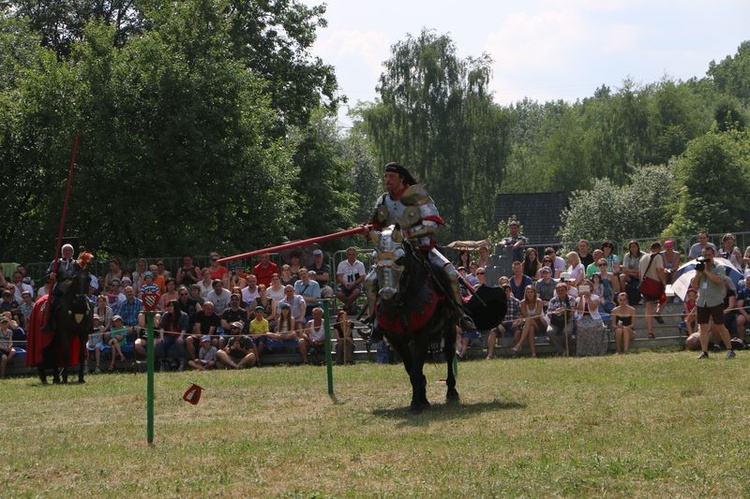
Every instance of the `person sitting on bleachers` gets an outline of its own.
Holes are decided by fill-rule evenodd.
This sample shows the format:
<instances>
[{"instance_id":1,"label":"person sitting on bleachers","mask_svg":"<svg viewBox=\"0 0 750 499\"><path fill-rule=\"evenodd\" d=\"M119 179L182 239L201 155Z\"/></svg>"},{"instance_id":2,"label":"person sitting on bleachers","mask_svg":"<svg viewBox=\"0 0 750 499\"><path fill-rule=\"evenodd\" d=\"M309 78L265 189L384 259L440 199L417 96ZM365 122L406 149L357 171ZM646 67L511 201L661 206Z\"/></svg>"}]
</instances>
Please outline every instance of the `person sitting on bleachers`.
<instances>
[{"instance_id":1,"label":"person sitting on bleachers","mask_svg":"<svg viewBox=\"0 0 750 499\"><path fill-rule=\"evenodd\" d=\"M510 284L505 284L501 285L506 294L507 304L506 314L502 323L491 330L488 336L487 343L487 350L488 352L487 359L493 359L495 346L498 336L502 337L507 334L515 340L520 337L522 321L520 318L520 301L513 296Z\"/></svg>"},{"instance_id":2,"label":"person sitting on bleachers","mask_svg":"<svg viewBox=\"0 0 750 499\"><path fill-rule=\"evenodd\" d=\"M94 374L102 374L101 363L101 355L102 351L105 347L105 328L98 314L94 314L92 320L92 330L88 338L86 346L89 351L94 351L95 355L95 370Z\"/></svg>"},{"instance_id":3,"label":"person sitting on bleachers","mask_svg":"<svg viewBox=\"0 0 750 499\"><path fill-rule=\"evenodd\" d=\"M563 355L568 354L570 350L575 347L571 343L575 329L575 325L573 315L573 310L575 307L575 299L568 294L568 285L564 282L558 282L555 288L555 296L550 300L547 311L549 322L547 329L547 334L551 343L557 348L558 354Z\"/></svg>"},{"instance_id":4,"label":"person sitting on bleachers","mask_svg":"<svg viewBox=\"0 0 750 499\"><path fill-rule=\"evenodd\" d=\"M13 345L13 333L10 326L10 319L5 313L0 316L0 378L5 378L7 364L16 356L16 351Z\"/></svg>"}]
</instances>

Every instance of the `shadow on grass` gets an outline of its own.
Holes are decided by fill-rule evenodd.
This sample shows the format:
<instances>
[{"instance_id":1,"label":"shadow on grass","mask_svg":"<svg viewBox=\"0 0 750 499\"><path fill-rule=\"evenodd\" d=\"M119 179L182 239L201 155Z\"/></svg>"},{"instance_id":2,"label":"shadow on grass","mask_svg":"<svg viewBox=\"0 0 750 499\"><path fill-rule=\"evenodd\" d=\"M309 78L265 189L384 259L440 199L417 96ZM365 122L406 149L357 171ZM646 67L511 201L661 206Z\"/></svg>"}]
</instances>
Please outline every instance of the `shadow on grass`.
<instances>
[{"instance_id":1,"label":"shadow on grass","mask_svg":"<svg viewBox=\"0 0 750 499\"><path fill-rule=\"evenodd\" d=\"M467 404L461 403L433 403L431 408L418 415L410 414L408 406L397 408L379 409L373 410L372 414L377 417L395 420L401 420L402 425L418 426L426 424L432 421L447 420L474 414L503 410L522 409L526 405L512 401L507 401L503 402L496 399L489 402L480 402Z\"/></svg>"}]
</instances>

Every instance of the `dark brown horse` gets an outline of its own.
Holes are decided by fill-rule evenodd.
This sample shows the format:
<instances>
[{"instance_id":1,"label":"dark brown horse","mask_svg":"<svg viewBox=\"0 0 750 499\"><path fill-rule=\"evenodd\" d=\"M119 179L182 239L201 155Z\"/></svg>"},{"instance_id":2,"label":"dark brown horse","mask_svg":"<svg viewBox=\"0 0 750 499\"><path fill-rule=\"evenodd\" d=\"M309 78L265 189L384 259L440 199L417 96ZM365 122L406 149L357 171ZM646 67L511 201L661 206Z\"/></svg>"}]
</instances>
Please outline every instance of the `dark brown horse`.
<instances>
[{"instance_id":1,"label":"dark brown horse","mask_svg":"<svg viewBox=\"0 0 750 499\"><path fill-rule=\"evenodd\" d=\"M40 380L43 384L47 384L47 369L52 369L53 384L68 383L68 368L78 365L78 382L84 384L85 356L85 346L88 336L92 329L93 307L87 296L88 289L91 280L88 270L80 269L73 278L58 284L60 294L58 307L56 307L55 327L53 332L42 331L42 327L46 319L46 309L49 305L49 294L40 298L34 303L29 324L26 365L37 367Z\"/></svg>"},{"instance_id":2,"label":"dark brown horse","mask_svg":"<svg viewBox=\"0 0 750 499\"><path fill-rule=\"evenodd\" d=\"M449 403L459 401L453 364L455 353L456 329L458 322L458 314L448 295L450 283L441 281L442 277L432 270L431 265L402 235L397 224L375 233L378 242L375 247L377 272L379 288L376 310L375 329L384 335L403 361L412 386L411 413L419 413L431 406L426 396L427 380L422 372L431 344L438 344L442 341L444 356L447 367L447 391L446 398ZM504 293L502 302L495 304L492 316L497 319L493 326L500 322L505 314Z\"/></svg>"}]
</instances>

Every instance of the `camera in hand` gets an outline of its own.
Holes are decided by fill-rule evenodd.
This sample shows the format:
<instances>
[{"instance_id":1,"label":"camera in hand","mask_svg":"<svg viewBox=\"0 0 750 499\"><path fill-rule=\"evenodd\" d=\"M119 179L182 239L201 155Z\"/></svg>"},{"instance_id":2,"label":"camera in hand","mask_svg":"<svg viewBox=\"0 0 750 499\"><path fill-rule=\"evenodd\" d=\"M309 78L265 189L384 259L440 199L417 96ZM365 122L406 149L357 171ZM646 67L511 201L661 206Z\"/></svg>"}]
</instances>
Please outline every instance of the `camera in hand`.
<instances>
[{"instance_id":1,"label":"camera in hand","mask_svg":"<svg viewBox=\"0 0 750 499\"><path fill-rule=\"evenodd\" d=\"M701 272L705 270L706 264L710 262L711 260L710 258L706 258L706 257L701 256L697 258L696 259L695 270Z\"/></svg>"}]
</instances>

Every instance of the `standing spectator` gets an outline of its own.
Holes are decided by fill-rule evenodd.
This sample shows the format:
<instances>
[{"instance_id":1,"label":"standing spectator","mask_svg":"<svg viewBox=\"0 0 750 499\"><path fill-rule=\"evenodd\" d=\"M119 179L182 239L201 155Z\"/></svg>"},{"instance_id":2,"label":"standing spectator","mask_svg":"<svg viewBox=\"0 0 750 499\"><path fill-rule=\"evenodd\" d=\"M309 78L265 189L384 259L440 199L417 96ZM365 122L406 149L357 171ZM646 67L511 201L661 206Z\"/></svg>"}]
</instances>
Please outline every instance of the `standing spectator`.
<instances>
[{"instance_id":1,"label":"standing spectator","mask_svg":"<svg viewBox=\"0 0 750 499\"><path fill-rule=\"evenodd\" d=\"M221 315L223 312L230 304L231 293L228 289L224 288L220 279L214 279L212 285L212 290L206 295L206 300L213 303L215 310L218 315Z\"/></svg>"},{"instance_id":2,"label":"standing spectator","mask_svg":"<svg viewBox=\"0 0 750 499\"><path fill-rule=\"evenodd\" d=\"M578 297L576 301L575 323L576 333L576 353L578 356L597 355L602 355L606 353L608 343L608 339L598 310L599 306L600 298L591 292L593 286L591 281L584 280L578 288Z\"/></svg>"},{"instance_id":3,"label":"standing spectator","mask_svg":"<svg viewBox=\"0 0 750 499\"><path fill-rule=\"evenodd\" d=\"M337 297L343 304L342 308L351 312L357 299L362 293L362 285L366 276L366 271L363 263L357 259L357 251L353 246L346 249L346 259L339 263L337 270L337 280L339 284L339 290L337 293ZM368 303L370 313L373 313L375 305L374 303Z\"/></svg>"},{"instance_id":4,"label":"standing spectator","mask_svg":"<svg viewBox=\"0 0 750 499\"><path fill-rule=\"evenodd\" d=\"M256 277L258 284L262 284L267 287L271 285L271 279L273 275L278 273L279 271L278 265L270 260L270 254L268 253L261 254L259 263L253 267L252 272Z\"/></svg>"},{"instance_id":5,"label":"standing spectator","mask_svg":"<svg viewBox=\"0 0 750 499\"><path fill-rule=\"evenodd\" d=\"M653 242L650 247L651 253L642 257L639 263L639 272L641 276L641 280L647 277L661 283L663 288L666 284L666 280L663 261L661 254L661 244L658 242ZM662 325L664 320L660 317L661 310L659 304L661 297L656 297L643 295L646 307L645 316L648 338L652 339L656 337L653 332L653 322L654 318Z\"/></svg>"},{"instance_id":6,"label":"standing spectator","mask_svg":"<svg viewBox=\"0 0 750 499\"><path fill-rule=\"evenodd\" d=\"M527 238L519 234L520 226L519 221L510 221L509 228L510 235L502 239L500 244L506 247L510 247L513 251L513 261L523 261L524 251L524 247L527 243Z\"/></svg>"},{"instance_id":7,"label":"standing spectator","mask_svg":"<svg viewBox=\"0 0 750 499\"><path fill-rule=\"evenodd\" d=\"M616 350L618 354L622 353L627 354L629 350L629 343L634 340L636 335L635 330L636 312L634 308L628 304L626 293L623 292L618 295L618 306L613 309L611 313L611 322L615 331L615 336Z\"/></svg>"},{"instance_id":8,"label":"standing spectator","mask_svg":"<svg viewBox=\"0 0 750 499\"><path fill-rule=\"evenodd\" d=\"M698 241L690 247L688 255L689 260L695 259L702 255L705 248L710 246L713 250L716 254L716 248L713 243L709 242L709 238L707 230L702 230L697 234Z\"/></svg>"},{"instance_id":9,"label":"standing spectator","mask_svg":"<svg viewBox=\"0 0 750 499\"><path fill-rule=\"evenodd\" d=\"M330 278L331 270L329 264L325 262L323 251L319 249L315 249L313 252L313 263L308 269L315 272L315 279L318 283L320 285L322 298L334 298L334 293L332 288L330 285Z\"/></svg>"},{"instance_id":10,"label":"standing spectator","mask_svg":"<svg viewBox=\"0 0 750 499\"><path fill-rule=\"evenodd\" d=\"M523 274L528 276L532 278L532 280L537 280L539 272L542 266L538 258L536 248L530 247L526 249L523 262Z\"/></svg>"},{"instance_id":11,"label":"standing spectator","mask_svg":"<svg viewBox=\"0 0 750 499\"><path fill-rule=\"evenodd\" d=\"M640 300L640 296L637 290L640 282L640 261L644 254L640 249L639 243L632 239L628 244L628 251L624 256L621 268L620 281L620 290L628 292L629 304L633 306L637 305Z\"/></svg>"},{"instance_id":12,"label":"standing spectator","mask_svg":"<svg viewBox=\"0 0 750 499\"><path fill-rule=\"evenodd\" d=\"M533 285L528 285L525 289L523 302L521 300L520 309L521 315L524 319L521 335L517 343L511 350L516 354L520 353L524 341L528 339L531 355L534 359L536 356L536 334L547 330L547 325L543 318L543 312L542 301L538 299L537 292Z\"/></svg>"},{"instance_id":13,"label":"standing spectator","mask_svg":"<svg viewBox=\"0 0 750 499\"><path fill-rule=\"evenodd\" d=\"M254 312L254 318L248 323L248 333L255 343L256 349L255 353L258 357L258 361L260 361L260 356L265 349L268 338L267 334L270 332L269 324L267 320L265 319L264 314L265 309L261 306L256 306Z\"/></svg>"},{"instance_id":14,"label":"standing spectator","mask_svg":"<svg viewBox=\"0 0 750 499\"><path fill-rule=\"evenodd\" d=\"M16 356L16 351L13 345L13 333L10 326L10 320L7 315L3 314L0 317L0 378L5 378L7 364Z\"/></svg>"},{"instance_id":15,"label":"standing spectator","mask_svg":"<svg viewBox=\"0 0 750 499\"><path fill-rule=\"evenodd\" d=\"M567 270L568 276L571 286L576 287L581 283L585 276L585 269L577 252L572 251L566 254L568 266Z\"/></svg>"},{"instance_id":16,"label":"standing spectator","mask_svg":"<svg viewBox=\"0 0 750 499\"><path fill-rule=\"evenodd\" d=\"M194 264L192 255L186 253L182 258L182 265L178 270L176 276L176 284L188 287L193 284L198 283L201 279L201 271L199 267Z\"/></svg>"},{"instance_id":17,"label":"standing spectator","mask_svg":"<svg viewBox=\"0 0 750 499\"><path fill-rule=\"evenodd\" d=\"M189 366L195 370L203 371L204 370L211 369L215 366L217 357L217 351L216 347L212 345L210 336L204 336L201 341L201 346L197 359L193 359L188 362Z\"/></svg>"},{"instance_id":18,"label":"standing spectator","mask_svg":"<svg viewBox=\"0 0 750 499\"><path fill-rule=\"evenodd\" d=\"M727 350L725 359L730 359L735 357L729 333L724 324L724 298L726 287L724 266L713 261L715 250L707 245L703 250L704 263L702 268L696 264L696 273L691 282L691 286L698 290L697 303L697 318L702 352L697 359L705 359L709 357L708 351L709 335L709 320L713 318L713 327L719 334Z\"/></svg>"},{"instance_id":19,"label":"standing spectator","mask_svg":"<svg viewBox=\"0 0 750 499\"><path fill-rule=\"evenodd\" d=\"M488 336L487 343L488 354L486 359L492 359L494 356L494 351L498 335L502 338L506 334L515 339L516 337L520 338L520 332L522 321L520 317L520 301L513 296L510 284L504 284L502 287L506 293L507 305L506 314L502 323L491 330Z\"/></svg>"},{"instance_id":20,"label":"standing spectator","mask_svg":"<svg viewBox=\"0 0 750 499\"><path fill-rule=\"evenodd\" d=\"M575 299L568 294L568 285L564 282L558 282L555 288L555 295L550 301L547 311L547 315L549 319L549 325L547 329L547 333L551 343L557 348L558 354L563 355L568 355L575 328L573 313L575 306Z\"/></svg>"},{"instance_id":21,"label":"standing spectator","mask_svg":"<svg viewBox=\"0 0 750 499\"><path fill-rule=\"evenodd\" d=\"M533 284L531 277L523 274L523 267L521 261L513 261L512 268L513 275L510 280L510 284L513 295L519 300L523 300L526 287Z\"/></svg>"},{"instance_id":22,"label":"standing spectator","mask_svg":"<svg viewBox=\"0 0 750 499\"><path fill-rule=\"evenodd\" d=\"M662 253L662 257L664 265L665 275L667 284L671 284L674 273L679 267L681 263L681 257L680 253L674 250L674 242L670 240L666 240L664 244L665 249Z\"/></svg>"},{"instance_id":23,"label":"standing spectator","mask_svg":"<svg viewBox=\"0 0 750 499\"><path fill-rule=\"evenodd\" d=\"M588 241L584 239L580 239L577 245L577 252L579 256L580 261L583 265L585 269L596 260L590 252L590 246Z\"/></svg>"}]
</instances>

